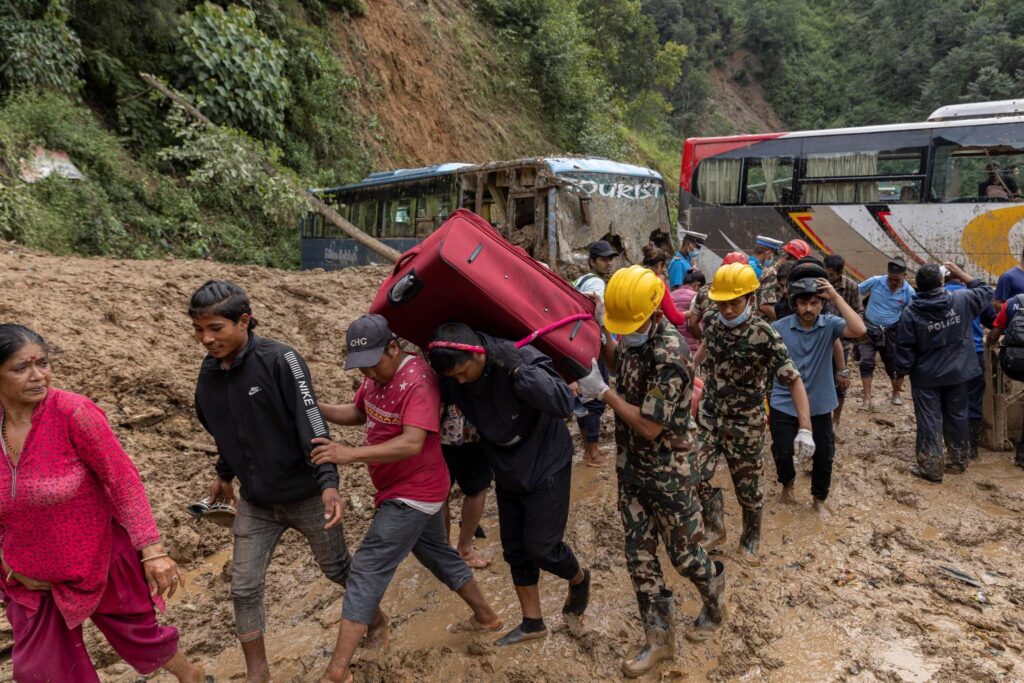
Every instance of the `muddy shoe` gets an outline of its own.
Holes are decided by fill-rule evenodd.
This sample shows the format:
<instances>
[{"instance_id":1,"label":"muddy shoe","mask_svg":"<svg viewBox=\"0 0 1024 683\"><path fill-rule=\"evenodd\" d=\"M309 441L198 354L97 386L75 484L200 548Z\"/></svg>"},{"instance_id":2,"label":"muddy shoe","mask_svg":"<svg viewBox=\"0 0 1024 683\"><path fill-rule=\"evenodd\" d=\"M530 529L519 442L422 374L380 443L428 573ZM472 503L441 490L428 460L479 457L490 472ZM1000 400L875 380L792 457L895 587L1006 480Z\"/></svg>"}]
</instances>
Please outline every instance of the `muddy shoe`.
<instances>
[{"instance_id":1,"label":"muddy shoe","mask_svg":"<svg viewBox=\"0 0 1024 683\"><path fill-rule=\"evenodd\" d=\"M724 564L720 561L715 561L713 565L715 572L714 578L698 585L703 601L703 608L693 623L693 628L685 634L687 639L693 642L704 642L714 632L720 629L722 621L725 617L725 606L724 599L725 583Z\"/></svg>"},{"instance_id":2,"label":"muddy shoe","mask_svg":"<svg viewBox=\"0 0 1024 683\"><path fill-rule=\"evenodd\" d=\"M944 469L945 473L950 474L964 474L966 471L966 467L963 463L950 462L946 462Z\"/></svg>"},{"instance_id":3,"label":"muddy shoe","mask_svg":"<svg viewBox=\"0 0 1024 683\"><path fill-rule=\"evenodd\" d=\"M911 475L922 479L931 483L942 483L942 478L941 476L937 478L930 476L925 470L915 464L909 470Z\"/></svg>"},{"instance_id":4,"label":"muddy shoe","mask_svg":"<svg viewBox=\"0 0 1024 683\"><path fill-rule=\"evenodd\" d=\"M831 514L827 508L825 500L814 498L813 503L813 509L818 516L823 519L827 518L831 516Z\"/></svg>"},{"instance_id":5,"label":"muddy shoe","mask_svg":"<svg viewBox=\"0 0 1024 683\"><path fill-rule=\"evenodd\" d=\"M904 405L903 397L899 394L897 394L892 397L891 402L893 406L900 406Z\"/></svg>"},{"instance_id":6,"label":"muddy shoe","mask_svg":"<svg viewBox=\"0 0 1024 683\"><path fill-rule=\"evenodd\" d=\"M578 617L582 617L586 610L589 603L590 594L591 576L589 569L583 569L583 581L579 584L574 586L570 584L567 597L562 610L562 614Z\"/></svg>"},{"instance_id":7,"label":"muddy shoe","mask_svg":"<svg viewBox=\"0 0 1024 683\"><path fill-rule=\"evenodd\" d=\"M495 644L499 646L508 646L531 640L546 638L548 632L542 619L537 619L540 623L539 629L524 622L497 640Z\"/></svg>"},{"instance_id":8,"label":"muddy shoe","mask_svg":"<svg viewBox=\"0 0 1024 683\"><path fill-rule=\"evenodd\" d=\"M762 507L755 510L743 509L743 531L740 541L740 549L748 561L755 560L757 555L759 545L762 516Z\"/></svg>"},{"instance_id":9,"label":"muddy shoe","mask_svg":"<svg viewBox=\"0 0 1024 683\"><path fill-rule=\"evenodd\" d=\"M660 662L673 659L675 653L674 646L675 640L674 623L672 613L672 596L669 591L664 594L654 597L641 593L637 594L640 611L646 638L646 645L638 654L622 663L623 674L630 678L638 677L650 671Z\"/></svg>"},{"instance_id":10,"label":"muddy shoe","mask_svg":"<svg viewBox=\"0 0 1024 683\"><path fill-rule=\"evenodd\" d=\"M726 531L724 519L724 502L721 488L716 488L714 493L703 505L703 512L704 534L701 543L706 550L713 548L726 540Z\"/></svg>"}]
</instances>

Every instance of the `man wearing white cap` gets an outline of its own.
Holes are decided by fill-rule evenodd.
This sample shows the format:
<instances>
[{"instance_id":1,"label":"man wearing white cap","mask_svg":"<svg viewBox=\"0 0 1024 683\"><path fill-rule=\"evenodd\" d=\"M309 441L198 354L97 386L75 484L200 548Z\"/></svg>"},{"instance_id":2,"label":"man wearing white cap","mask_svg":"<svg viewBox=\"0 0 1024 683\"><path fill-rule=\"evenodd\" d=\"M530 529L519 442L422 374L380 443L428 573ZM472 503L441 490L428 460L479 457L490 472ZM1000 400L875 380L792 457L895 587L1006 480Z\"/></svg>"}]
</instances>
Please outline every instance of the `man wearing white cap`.
<instances>
[{"instance_id":1,"label":"man wearing white cap","mask_svg":"<svg viewBox=\"0 0 1024 683\"><path fill-rule=\"evenodd\" d=\"M668 282L671 291L681 287L687 273L694 267L694 263L708 235L688 230L682 230L682 245L668 264Z\"/></svg>"},{"instance_id":2,"label":"man wearing white cap","mask_svg":"<svg viewBox=\"0 0 1024 683\"><path fill-rule=\"evenodd\" d=\"M757 235L756 243L753 253L754 255L750 257L748 263L755 271L759 279L761 278L765 269L770 266L778 254L783 245L783 241L761 235Z\"/></svg>"}]
</instances>

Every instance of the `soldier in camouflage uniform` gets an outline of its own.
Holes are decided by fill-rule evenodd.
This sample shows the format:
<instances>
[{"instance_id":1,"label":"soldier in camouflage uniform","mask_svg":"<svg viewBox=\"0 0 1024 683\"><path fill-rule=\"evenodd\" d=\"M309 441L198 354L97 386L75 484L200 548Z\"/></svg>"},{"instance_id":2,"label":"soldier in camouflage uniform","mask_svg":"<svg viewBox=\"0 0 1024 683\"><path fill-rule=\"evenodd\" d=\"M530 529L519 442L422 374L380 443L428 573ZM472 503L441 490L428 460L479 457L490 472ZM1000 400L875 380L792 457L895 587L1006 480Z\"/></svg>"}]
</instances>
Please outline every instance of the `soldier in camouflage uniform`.
<instances>
[{"instance_id":1,"label":"soldier in camouflage uniform","mask_svg":"<svg viewBox=\"0 0 1024 683\"><path fill-rule=\"evenodd\" d=\"M702 339L706 315L716 310L714 304L708 297L711 287L711 283L707 283L700 288L692 301L687 323L690 332L696 340ZM748 259L747 255L742 252L730 252L723 259L722 265L727 265L731 263L746 263Z\"/></svg>"},{"instance_id":2,"label":"soldier in camouflage uniform","mask_svg":"<svg viewBox=\"0 0 1024 683\"><path fill-rule=\"evenodd\" d=\"M761 480L766 425L765 398L770 379L775 378L790 387L797 416L803 426L810 428L809 406L801 378L784 343L771 324L753 314L753 293L757 287L756 275L749 265L731 264L718 269L709 296L717 304L718 314L707 316L703 348L694 360L704 366L704 387L698 417L700 432L698 493L703 508L706 548L725 539L724 506L721 489L712 487L711 481L720 456L725 456L743 515L743 534L739 545L751 557L755 556L759 542L763 499Z\"/></svg>"},{"instance_id":3,"label":"soldier in camouflage uniform","mask_svg":"<svg viewBox=\"0 0 1024 683\"><path fill-rule=\"evenodd\" d=\"M582 396L599 398L616 413L618 505L625 531L625 553L648 643L636 657L623 661L623 672L632 678L648 671L660 661L674 657L674 628L672 616L672 593L666 588L657 552L660 539L673 566L696 585L703 599L703 608L686 637L699 642L720 626L723 617L724 567L721 562L711 562L700 543L703 527L695 486L699 478L693 441L694 427L690 412L692 386L684 351L686 343L673 326L663 319L658 307L664 288L655 274L637 265L615 273L608 285L605 298L607 331L621 335L617 345L609 333L604 351L605 361L616 368L617 389L609 389L597 369L578 383Z\"/></svg>"},{"instance_id":4,"label":"soldier in camouflage uniform","mask_svg":"<svg viewBox=\"0 0 1024 683\"><path fill-rule=\"evenodd\" d=\"M760 282L758 302L758 309L766 320L771 322L776 320L775 305L779 301L778 272L779 266L788 261L796 261L811 254L810 246L804 240L794 239L785 244L777 259L763 272Z\"/></svg>"}]
</instances>

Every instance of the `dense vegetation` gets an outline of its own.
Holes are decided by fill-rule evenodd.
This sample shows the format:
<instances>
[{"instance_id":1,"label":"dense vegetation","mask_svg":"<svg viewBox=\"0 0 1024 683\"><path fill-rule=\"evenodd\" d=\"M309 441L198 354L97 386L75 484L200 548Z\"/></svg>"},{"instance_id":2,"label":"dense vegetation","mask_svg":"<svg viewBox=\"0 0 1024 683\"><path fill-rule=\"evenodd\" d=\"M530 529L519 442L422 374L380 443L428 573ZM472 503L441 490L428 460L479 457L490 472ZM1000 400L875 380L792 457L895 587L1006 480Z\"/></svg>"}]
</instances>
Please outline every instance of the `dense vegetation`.
<instances>
[{"instance_id":1,"label":"dense vegetation","mask_svg":"<svg viewBox=\"0 0 1024 683\"><path fill-rule=\"evenodd\" d=\"M0 11L0 236L58 252L149 257L168 253L287 266L298 263L294 221L303 207L261 171L257 156L268 155L282 172L313 186L354 180L371 168L377 151L348 103L362 86L345 69L332 33L332 21L352 21L373 8L373 0L3 0ZM1024 3L1007 0L938 0L925 4L897 0L465 0L477 22L491 29L504 70L491 76L510 84L544 112L545 137L566 151L623 158L657 166L671 185L676 179L680 141L691 134L739 132L715 109L710 70L731 65L729 75L739 86L760 81L778 114L792 128L921 119L938 104L1024 96ZM54 176L32 184L19 179L20 169L35 147L65 151L86 176L83 182ZM136 74L151 72L192 97L221 129L204 131L146 88ZM427 0L407 11L443 12Z\"/></svg>"}]
</instances>

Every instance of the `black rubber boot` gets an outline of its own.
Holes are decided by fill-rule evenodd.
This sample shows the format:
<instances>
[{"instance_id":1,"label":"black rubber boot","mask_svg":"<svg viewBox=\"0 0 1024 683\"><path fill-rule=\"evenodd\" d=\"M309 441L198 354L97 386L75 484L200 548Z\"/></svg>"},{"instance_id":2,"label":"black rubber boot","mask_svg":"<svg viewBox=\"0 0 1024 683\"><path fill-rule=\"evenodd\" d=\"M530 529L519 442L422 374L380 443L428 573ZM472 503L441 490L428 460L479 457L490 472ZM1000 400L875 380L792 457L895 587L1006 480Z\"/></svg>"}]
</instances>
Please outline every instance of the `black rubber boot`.
<instances>
[{"instance_id":1,"label":"black rubber boot","mask_svg":"<svg viewBox=\"0 0 1024 683\"><path fill-rule=\"evenodd\" d=\"M726 612L724 596L725 588L725 581L724 564L720 561L715 561L713 565L715 573L715 577L700 583L696 583L703 600L703 608L693 623L693 628L685 634L687 638L693 642L703 642L714 632L720 628Z\"/></svg>"},{"instance_id":2,"label":"black rubber boot","mask_svg":"<svg viewBox=\"0 0 1024 683\"><path fill-rule=\"evenodd\" d=\"M584 577L582 582L575 586L570 584L568 594L562 610L562 614L582 617L588 607L590 594L591 576L589 569L584 569L583 572Z\"/></svg>"},{"instance_id":3,"label":"black rubber boot","mask_svg":"<svg viewBox=\"0 0 1024 683\"><path fill-rule=\"evenodd\" d=\"M724 502L722 489L716 487L713 494L708 500L703 502L704 535L701 543L705 549L709 549L720 544L726 540L726 532L724 516Z\"/></svg>"},{"instance_id":4,"label":"black rubber boot","mask_svg":"<svg viewBox=\"0 0 1024 683\"><path fill-rule=\"evenodd\" d=\"M910 468L910 474L914 476L933 483L942 483L942 476L936 477L918 465L915 465Z\"/></svg>"},{"instance_id":5,"label":"black rubber boot","mask_svg":"<svg viewBox=\"0 0 1024 683\"><path fill-rule=\"evenodd\" d=\"M740 541L740 549L750 558L755 558L757 554L759 544L762 518L762 507L754 510L743 509L743 532Z\"/></svg>"},{"instance_id":6,"label":"black rubber boot","mask_svg":"<svg viewBox=\"0 0 1024 683\"><path fill-rule=\"evenodd\" d=\"M661 595L654 597L641 593L637 593L638 604L647 642L645 647L634 657L623 661L622 670L624 675L631 678L641 676L649 671L662 661L674 659L675 634L672 610L672 593L664 590Z\"/></svg>"},{"instance_id":7,"label":"black rubber boot","mask_svg":"<svg viewBox=\"0 0 1024 683\"><path fill-rule=\"evenodd\" d=\"M976 459L979 455L978 449L980 444L980 440L984 425L984 421L979 419L977 420L970 420L970 448L969 455L970 459Z\"/></svg>"}]
</instances>

